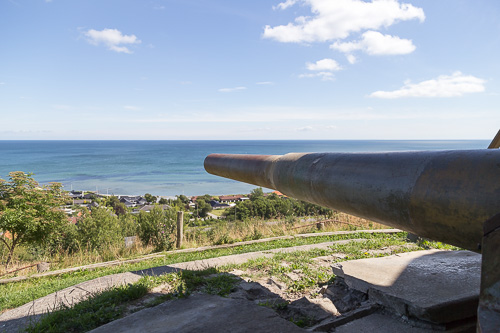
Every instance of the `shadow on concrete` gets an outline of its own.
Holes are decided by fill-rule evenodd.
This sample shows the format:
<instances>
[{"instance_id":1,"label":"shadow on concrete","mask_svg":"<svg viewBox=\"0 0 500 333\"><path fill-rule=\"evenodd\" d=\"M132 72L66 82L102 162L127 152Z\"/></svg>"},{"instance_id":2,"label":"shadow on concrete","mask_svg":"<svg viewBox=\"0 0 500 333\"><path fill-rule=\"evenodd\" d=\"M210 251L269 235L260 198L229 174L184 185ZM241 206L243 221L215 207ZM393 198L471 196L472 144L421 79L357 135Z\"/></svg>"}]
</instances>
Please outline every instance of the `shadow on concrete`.
<instances>
[{"instance_id":1,"label":"shadow on concrete","mask_svg":"<svg viewBox=\"0 0 500 333\"><path fill-rule=\"evenodd\" d=\"M334 273L343 279L349 287L367 294L370 302L382 305L391 312L435 329L449 329L464 326L470 326L475 320L479 296L481 267L481 255L468 251L449 251L429 250L397 254L387 257L364 259L344 262L333 267Z\"/></svg>"}]
</instances>

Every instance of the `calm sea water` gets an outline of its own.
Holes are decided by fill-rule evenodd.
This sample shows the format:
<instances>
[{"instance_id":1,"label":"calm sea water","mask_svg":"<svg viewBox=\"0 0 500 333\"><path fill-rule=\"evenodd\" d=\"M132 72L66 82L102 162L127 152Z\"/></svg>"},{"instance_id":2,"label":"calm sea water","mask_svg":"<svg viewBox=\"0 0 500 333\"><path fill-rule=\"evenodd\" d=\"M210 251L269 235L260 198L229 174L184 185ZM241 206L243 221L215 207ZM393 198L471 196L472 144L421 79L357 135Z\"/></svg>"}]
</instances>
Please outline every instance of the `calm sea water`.
<instances>
[{"instance_id":1,"label":"calm sea water","mask_svg":"<svg viewBox=\"0 0 500 333\"><path fill-rule=\"evenodd\" d=\"M21 171L33 173L36 180L43 184L50 182L61 182L65 189L88 190L112 194L143 194L148 193L167 196L173 195L226 194L247 193L256 187L207 174L203 167L204 158L211 153L274 154L285 154L291 152L365 152L388 151L463 149L479 149L488 147L489 141L481 140L466 140L464 141L0 141L0 178L6 179L10 171Z\"/></svg>"}]
</instances>

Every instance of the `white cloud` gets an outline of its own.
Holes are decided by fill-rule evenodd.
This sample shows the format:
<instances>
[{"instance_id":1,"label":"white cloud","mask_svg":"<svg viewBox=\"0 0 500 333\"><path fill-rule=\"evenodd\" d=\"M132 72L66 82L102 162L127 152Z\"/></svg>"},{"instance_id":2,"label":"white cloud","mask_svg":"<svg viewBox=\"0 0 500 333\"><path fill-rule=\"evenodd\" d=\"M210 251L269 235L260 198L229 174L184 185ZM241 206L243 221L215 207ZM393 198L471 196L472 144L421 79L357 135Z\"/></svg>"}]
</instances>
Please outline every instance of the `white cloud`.
<instances>
[{"instance_id":1,"label":"white cloud","mask_svg":"<svg viewBox=\"0 0 500 333\"><path fill-rule=\"evenodd\" d=\"M317 73L312 73L302 74L298 76L301 78L311 78L318 77L325 81L330 81L334 79L334 76L332 72L341 70L342 68L335 60L326 58L312 63L306 63L306 68Z\"/></svg>"},{"instance_id":2,"label":"white cloud","mask_svg":"<svg viewBox=\"0 0 500 333\"><path fill-rule=\"evenodd\" d=\"M323 42L346 38L352 33L368 30L377 30L381 28L386 28L400 21L412 20L417 19L424 22L425 16L423 10L410 4L400 3L396 0L373 0L369 2L358 0L287 0L274 8L286 9L298 3L302 3L311 7L312 16L298 16L293 23L272 27L267 25L264 30L263 37L283 42Z\"/></svg>"},{"instance_id":3,"label":"white cloud","mask_svg":"<svg viewBox=\"0 0 500 333\"><path fill-rule=\"evenodd\" d=\"M217 90L220 92L226 93L231 92L245 90L248 88L240 86L239 87L227 88L223 88Z\"/></svg>"},{"instance_id":4,"label":"white cloud","mask_svg":"<svg viewBox=\"0 0 500 333\"><path fill-rule=\"evenodd\" d=\"M3 82L0 82L0 85L5 85L7 83Z\"/></svg>"},{"instance_id":5,"label":"white cloud","mask_svg":"<svg viewBox=\"0 0 500 333\"><path fill-rule=\"evenodd\" d=\"M122 44L138 44L142 42L134 35L123 35L119 30L115 29L104 29L100 31L92 29L90 29L83 34L87 37L88 42L93 45L98 45L103 44L109 49L116 52L132 53L129 48Z\"/></svg>"},{"instance_id":6,"label":"white cloud","mask_svg":"<svg viewBox=\"0 0 500 333\"><path fill-rule=\"evenodd\" d=\"M315 129L314 127L310 126L305 126L303 127L298 128L295 130L299 131L306 132L314 131Z\"/></svg>"},{"instance_id":7,"label":"white cloud","mask_svg":"<svg viewBox=\"0 0 500 333\"><path fill-rule=\"evenodd\" d=\"M460 72L456 72L451 75L442 75L434 79L429 80L414 84L410 82L406 82L402 88L392 91L376 91L369 95L369 97L392 99L407 97L456 97L461 96L467 93L472 93L483 92L485 89L484 85L486 81L477 77L464 75Z\"/></svg>"},{"instance_id":8,"label":"white cloud","mask_svg":"<svg viewBox=\"0 0 500 333\"><path fill-rule=\"evenodd\" d=\"M273 9L275 10L279 9L282 10L288 9L286 8L293 6L296 2L297 4L298 0L287 0L284 2L280 3L276 6L273 6Z\"/></svg>"},{"instance_id":9,"label":"white cloud","mask_svg":"<svg viewBox=\"0 0 500 333\"><path fill-rule=\"evenodd\" d=\"M141 108L136 106L128 105L127 105L123 107L125 108L124 109L133 111L137 111L141 110Z\"/></svg>"},{"instance_id":10,"label":"white cloud","mask_svg":"<svg viewBox=\"0 0 500 333\"><path fill-rule=\"evenodd\" d=\"M396 36L386 35L376 31L368 31L362 34L361 40L354 42L346 42L344 43L336 42L329 47L344 53L349 57L353 51L362 51L370 55L395 55L408 54L414 51L416 47L413 44L411 40L406 39L402 39ZM348 58L348 62L352 63L353 58Z\"/></svg>"},{"instance_id":11,"label":"white cloud","mask_svg":"<svg viewBox=\"0 0 500 333\"><path fill-rule=\"evenodd\" d=\"M340 65L335 60L326 58L313 63L307 63L306 66L308 70L315 71L337 71L342 69Z\"/></svg>"},{"instance_id":12,"label":"white cloud","mask_svg":"<svg viewBox=\"0 0 500 333\"><path fill-rule=\"evenodd\" d=\"M313 73L301 74L300 73L299 78L313 78L318 77L322 79L320 80L326 81L330 81L334 80L334 76L333 73L329 72L319 72L317 73Z\"/></svg>"},{"instance_id":13,"label":"white cloud","mask_svg":"<svg viewBox=\"0 0 500 333\"><path fill-rule=\"evenodd\" d=\"M354 55L350 54L347 54L346 57L349 63L351 64L355 64L357 60L357 59Z\"/></svg>"},{"instance_id":14,"label":"white cloud","mask_svg":"<svg viewBox=\"0 0 500 333\"><path fill-rule=\"evenodd\" d=\"M261 81L263 82L258 82L255 84L260 85L273 85L274 83L275 82L267 81Z\"/></svg>"}]
</instances>

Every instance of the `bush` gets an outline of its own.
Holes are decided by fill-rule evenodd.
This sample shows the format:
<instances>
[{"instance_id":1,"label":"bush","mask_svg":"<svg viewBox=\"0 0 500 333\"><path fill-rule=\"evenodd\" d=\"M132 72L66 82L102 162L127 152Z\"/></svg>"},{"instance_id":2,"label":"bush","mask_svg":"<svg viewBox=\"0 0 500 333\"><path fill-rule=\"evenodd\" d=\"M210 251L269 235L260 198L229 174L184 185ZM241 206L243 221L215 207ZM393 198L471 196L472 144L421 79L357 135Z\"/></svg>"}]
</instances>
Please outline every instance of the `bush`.
<instances>
[{"instance_id":1,"label":"bush","mask_svg":"<svg viewBox=\"0 0 500 333\"><path fill-rule=\"evenodd\" d=\"M79 240L82 245L87 246L92 249L103 250L110 247L123 244L122 229L118 217L106 208L98 207L89 212L84 213L84 217L77 223L78 236Z\"/></svg>"},{"instance_id":2,"label":"bush","mask_svg":"<svg viewBox=\"0 0 500 333\"><path fill-rule=\"evenodd\" d=\"M119 222L121 226L121 230L123 238L124 237L128 237L137 235L138 230L138 225L136 220L133 215L129 214L124 214L126 215L119 216Z\"/></svg>"},{"instance_id":3,"label":"bush","mask_svg":"<svg viewBox=\"0 0 500 333\"><path fill-rule=\"evenodd\" d=\"M176 214L175 210L171 209L163 211L160 207L156 206L148 213L144 212L140 212L138 219L139 237L143 243L153 245L157 251L172 250L175 240L174 234L176 223Z\"/></svg>"}]
</instances>

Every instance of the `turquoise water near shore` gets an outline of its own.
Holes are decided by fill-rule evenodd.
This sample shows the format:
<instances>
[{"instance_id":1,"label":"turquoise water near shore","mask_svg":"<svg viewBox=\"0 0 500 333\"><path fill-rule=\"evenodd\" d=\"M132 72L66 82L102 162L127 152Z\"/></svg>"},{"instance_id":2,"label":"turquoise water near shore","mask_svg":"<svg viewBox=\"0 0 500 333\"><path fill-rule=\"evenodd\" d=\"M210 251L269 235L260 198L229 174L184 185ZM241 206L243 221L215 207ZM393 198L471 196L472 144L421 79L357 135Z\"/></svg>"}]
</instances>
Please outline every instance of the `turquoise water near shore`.
<instances>
[{"instance_id":1,"label":"turquoise water near shore","mask_svg":"<svg viewBox=\"0 0 500 333\"><path fill-rule=\"evenodd\" d=\"M114 194L127 194L131 195L150 193L156 195L170 196L174 195L225 194L249 193L255 186L221 178L206 173L203 167L204 158L211 153L272 154L285 154L291 152L361 152L458 149L484 149L490 144L488 140L420 141L192 141L0 141L0 178L7 179L9 171L21 171L33 173L36 180L43 184L50 182L61 182L66 190L72 189Z\"/></svg>"}]
</instances>

